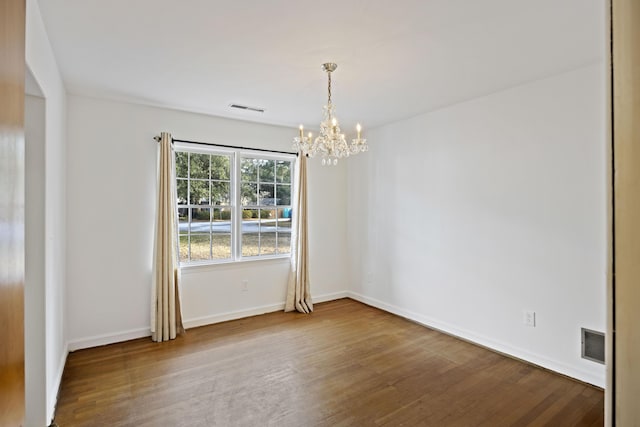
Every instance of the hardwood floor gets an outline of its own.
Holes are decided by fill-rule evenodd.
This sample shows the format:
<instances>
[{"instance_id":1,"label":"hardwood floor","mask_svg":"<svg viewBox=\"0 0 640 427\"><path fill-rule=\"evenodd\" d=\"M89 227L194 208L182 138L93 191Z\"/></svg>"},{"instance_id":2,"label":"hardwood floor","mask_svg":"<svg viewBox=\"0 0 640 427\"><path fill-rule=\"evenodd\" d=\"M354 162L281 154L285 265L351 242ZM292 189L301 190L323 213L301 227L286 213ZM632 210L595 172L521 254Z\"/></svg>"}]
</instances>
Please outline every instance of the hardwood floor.
<instances>
[{"instance_id":1,"label":"hardwood floor","mask_svg":"<svg viewBox=\"0 0 640 427\"><path fill-rule=\"evenodd\" d=\"M312 315L275 313L193 329L174 341L161 344L142 339L70 353L65 370L56 418L59 426L448 426L600 426L604 424L604 396L601 390L512 359L348 299L317 304Z\"/></svg>"}]
</instances>

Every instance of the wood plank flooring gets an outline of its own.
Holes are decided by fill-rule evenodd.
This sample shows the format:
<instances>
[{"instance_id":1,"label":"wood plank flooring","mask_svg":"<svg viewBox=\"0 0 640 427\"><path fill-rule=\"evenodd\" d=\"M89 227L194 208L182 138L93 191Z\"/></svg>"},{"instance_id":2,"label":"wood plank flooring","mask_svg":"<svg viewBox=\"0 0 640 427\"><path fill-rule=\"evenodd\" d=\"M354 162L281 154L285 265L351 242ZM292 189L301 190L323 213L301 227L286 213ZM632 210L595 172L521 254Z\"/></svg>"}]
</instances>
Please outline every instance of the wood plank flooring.
<instances>
[{"instance_id":1,"label":"wood plank flooring","mask_svg":"<svg viewBox=\"0 0 640 427\"><path fill-rule=\"evenodd\" d=\"M600 426L604 424L604 398L602 390L498 354L349 299L343 299L316 305L314 314L275 313L192 329L175 341L159 344L143 339L74 352L69 355L63 378L56 419L59 426L468 426Z\"/></svg>"}]
</instances>

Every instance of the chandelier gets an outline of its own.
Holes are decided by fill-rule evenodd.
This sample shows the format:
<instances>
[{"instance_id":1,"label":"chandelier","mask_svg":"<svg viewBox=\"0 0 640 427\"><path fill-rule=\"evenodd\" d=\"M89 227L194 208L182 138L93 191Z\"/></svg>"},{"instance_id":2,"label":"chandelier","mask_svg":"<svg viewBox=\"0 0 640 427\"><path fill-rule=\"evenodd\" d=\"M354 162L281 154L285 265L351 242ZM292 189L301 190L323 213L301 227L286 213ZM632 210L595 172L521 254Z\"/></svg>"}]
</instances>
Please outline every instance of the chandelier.
<instances>
[{"instance_id":1,"label":"chandelier","mask_svg":"<svg viewBox=\"0 0 640 427\"><path fill-rule=\"evenodd\" d=\"M358 123L356 127L357 137L348 144L345 135L341 131L338 121L335 115L335 108L332 103L331 94L331 73L337 68L337 64L333 63L326 63L322 65L322 69L327 72L328 78L328 99L327 104L323 108L323 119L320 125L320 134L314 140L311 131L304 137L304 129L302 124L299 128L299 136L294 139L293 147L308 157L313 157L320 153L323 165L337 165L338 159L348 157L348 156L368 151L368 147L365 139L361 137L362 126Z\"/></svg>"}]
</instances>

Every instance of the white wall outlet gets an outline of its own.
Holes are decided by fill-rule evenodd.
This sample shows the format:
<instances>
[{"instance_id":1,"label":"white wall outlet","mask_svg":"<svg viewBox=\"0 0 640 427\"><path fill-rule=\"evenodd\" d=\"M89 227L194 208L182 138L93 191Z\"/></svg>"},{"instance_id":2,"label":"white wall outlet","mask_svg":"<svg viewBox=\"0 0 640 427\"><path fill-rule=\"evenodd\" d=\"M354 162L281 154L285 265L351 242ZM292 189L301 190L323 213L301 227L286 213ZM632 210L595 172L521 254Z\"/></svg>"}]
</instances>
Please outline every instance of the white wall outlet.
<instances>
[{"instance_id":1,"label":"white wall outlet","mask_svg":"<svg viewBox=\"0 0 640 427\"><path fill-rule=\"evenodd\" d=\"M242 292L248 292L248 280L244 279L246 280L242 280Z\"/></svg>"},{"instance_id":2,"label":"white wall outlet","mask_svg":"<svg viewBox=\"0 0 640 427\"><path fill-rule=\"evenodd\" d=\"M523 312L523 322L526 326L535 327L536 325L536 315L535 311L525 310Z\"/></svg>"}]
</instances>

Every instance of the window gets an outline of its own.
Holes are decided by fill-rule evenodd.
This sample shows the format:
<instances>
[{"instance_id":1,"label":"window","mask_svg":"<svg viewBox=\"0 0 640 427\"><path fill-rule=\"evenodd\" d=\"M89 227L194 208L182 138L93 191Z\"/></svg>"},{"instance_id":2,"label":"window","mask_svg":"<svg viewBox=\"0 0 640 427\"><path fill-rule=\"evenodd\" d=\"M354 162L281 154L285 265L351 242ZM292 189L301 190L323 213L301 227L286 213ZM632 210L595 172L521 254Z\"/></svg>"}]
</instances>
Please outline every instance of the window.
<instances>
[{"instance_id":1,"label":"window","mask_svg":"<svg viewBox=\"0 0 640 427\"><path fill-rule=\"evenodd\" d=\"M292 179L295 156L287 155L256 154L250 151L212 149L176 143L175 163L176 171L179 248L180 263L187 264L221 262L256 258L289 256L291 250L291 231L292 211L291 207Z\"/></svg>"},{"instance_id":2,"label":"window","mask_svg":"<svg viewBox=\"0 0 640 427\"><path fill-rule=\"evenodd\" d=\"M242 256L253 256L283 254L290 254L291 218L291 161L275 160L256 157L241 157L240 163L241 175L242 235Z\"/></svg>"}]
</instances>

